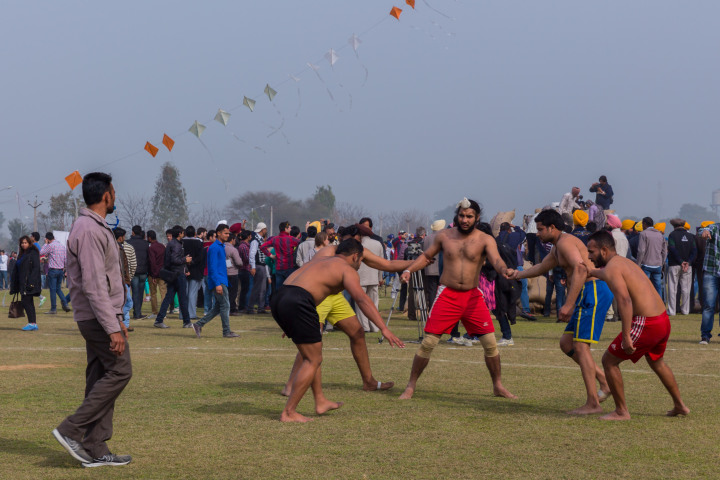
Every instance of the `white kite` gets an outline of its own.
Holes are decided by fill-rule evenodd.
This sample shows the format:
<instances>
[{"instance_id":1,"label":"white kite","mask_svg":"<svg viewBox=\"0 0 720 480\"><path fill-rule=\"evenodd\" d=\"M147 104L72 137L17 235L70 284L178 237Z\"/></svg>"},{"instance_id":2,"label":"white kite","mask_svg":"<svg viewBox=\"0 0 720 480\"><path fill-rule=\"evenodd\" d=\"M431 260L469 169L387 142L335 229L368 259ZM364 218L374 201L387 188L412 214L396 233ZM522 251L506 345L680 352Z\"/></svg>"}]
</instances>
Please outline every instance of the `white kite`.
<instances>
[{"instance_id":1,"label":"white kite","mask_svg":"<svg viewBox=\"0 0 720 480\"><path fill-rule=\"evenodd\" d=\"M269 84L266 84L266 86L264 90L264 92L268 97L271 102L277 93L274 89L269 86Z\"/></svg>"},{"instance_id":2,"label":"white kite","mask_svg":"<svg viewBox=\"0 0 720 480\"><path fill-rule=\"evenodd\" d=\"M251 112L255 111L254 110L255 105L256 101L249 98L245 96L243 100L243 105L248 107Z\"/></svg>"},{"instance_id":3,"label":"white kite","mask_svg":"<svg viewBox=\"0 0 720 480\"><path fill-rule=\"evenodd\" d=\"M230 113L221 109L218 109L218 111L215 117L214 116L214 120L226 126L231 115Z\"/></svg>"},{"instance_id":4,"label":"white kite","mask_svg":"<svg viewBox=\"0 0 720 480\"><path fill-rule=\"evenodd\" d=\"M330 63L331 67L337 62L339 58L335 51L331 48L325 55L325 57L328 61Z\"/></svg>"},{"instance_id":5,"label":"white kite","mask_svg":"<svg viewBox=\"0 0 720 480\"><path fill-rule=\"evenodd\" d=\"M352 47L357 56L357 51L359 46L362 42L360 38L357 35L353 34L348 40L348 42Z\"/></svg>"},{"instance_id":6,"label":"white kite","mask_svg":"<svg viewBox=\"0 0 720 480\"><path fill-rule=\"evenodd\" d=\"M195 121L193 125L189 128L189 132L193 133L195 136L199 138L202 134L206 128L205 126L201 124L197 121Z\"/></svg>"}]
</instances>

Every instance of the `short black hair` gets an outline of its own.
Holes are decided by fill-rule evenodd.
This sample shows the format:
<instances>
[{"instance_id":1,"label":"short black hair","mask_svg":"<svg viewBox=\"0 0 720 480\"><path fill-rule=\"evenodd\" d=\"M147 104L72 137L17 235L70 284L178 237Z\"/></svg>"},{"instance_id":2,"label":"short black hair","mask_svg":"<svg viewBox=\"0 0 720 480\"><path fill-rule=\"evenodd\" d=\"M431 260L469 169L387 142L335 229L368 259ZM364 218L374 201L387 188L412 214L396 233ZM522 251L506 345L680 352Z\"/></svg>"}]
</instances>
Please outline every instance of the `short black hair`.
<instances>
[{"instance_id":1,"label":"short black hair","mask_svg":"<svg viewBox=\"0 0 720 480\"><path fill-rule=\"evenodd\" d=\"M511 228L511 224L508 222L502 222L500 226L500 230L501 232L505 231L509 231Z\"/></svg>"},{"instance_id":2,"label":"short black hair","mask_svg":"<svg viewBox=\"0 0 720 480\"><path fill-rule=\"evenodd\" d=\"M121 237L124 237L126 234L126 230L125 230L121 227L117 227L113 230L115 238L118 239Z\"/></svg>"},{"instance_id":3,"label":"short black hair","mask_svg":"<svg viewBox=\"0 0 720 480\"><path fill-rule=\"evenodd\" d=\"M171 234L173 239L177 239L183 231L182 227L178 226L174 226L170 231Z\"/></svg>"},{"instance_id":4,"label":"short black hair","mask_svg":"<svg viewBox=\"0 0 720 480\"><path fill-rule=\"evenodd\" d=\"M172 235L173 231L173 230L171 227L169 230L168 228L165 232L166 235Z\"/></svg>"},{"instance_id":5,"label":"short black hair","mask_svg":"<svg viewBox=\"0 0 720 480\"><path fill-rule=\"evenodd\" d=\"M239 235L240 240L243 241L252 236L252 232L248 230L242 230Z\"/></svg>"},{"instance_id":6,"label":"short black hair","mask_svg":"<svg viewBox=\"0 0 720 480\"><path fill-rule=\"evenodd\" d=\"M599 230L589 236L588 242L593 241L601 248L606 247L615 252L615 241L611 233L605 230Z\"/></svg>"},{"instance_id":7,"label":"short black hair","mask_svg":"<svg viewBox=\"0 0 720 480\"><path fill-rule=\"evenodd\" d=\"M357 253L362 255L364 248L360 242L353 238L349 238L340 242L336 250L336 255L350 256Z\"/></svg>"},{"instance_id":8,"label":"short black hair","mask_svg":"<svg viewBox=\"0 0 720 480\"><path fill-rule=\"evenodd\" d=\"M146 236L147 234L147 238L150 240L156 241L157 240L157 236L155 231L153 230L148 230Z\"/></svg>"},{"instance_id":9,"label":"short black hair","mask_svg":"<svg viewBox=\"0 0 720 480\"><path fill-rule=\"evenodd\" d=\"M607 177L605 175L601 175L599 178L599 182L603 183L607 183Z\"/></svg>"},{"instance_id":10,"label":"short black hair","mask_svg":"<svg viewBox=\"0 0 720 480\"><path fill-rule=\"evenodd\" d=\"M216 235L216 230L212 229L207 231L207 237L211 237Z\"/></svg>"},{"instance_id":11,"label":"short black hair","mask_svg":"<svg viewBox=\"0 0 720 480\"><path fill-rule=\"evenodd\" d=\"M307 228L307 233L308 237L313 238L316 236L317 232L317 227L316 227L312 225Z\"/></svg>"},{"instance_id":12,"label":"short black hair","mask_svg":"<svg viewBox=\"0 0 720 480\"><path fill-rule=\"evenodd\" d=\"M356 225L355 226L354 224L346 227L340 227L337 232L339 238L345 237L347 236L354 237L360 234L358 229Z\"/></svg>"},{"instance_id":13,"label":"short black hair","mask_svg":"<svg viewBox=\"0 0 720 480\"><path fill-rule=\"evenodd\" d=\"M362 217L358 223L358 224L362 224L366 222L367 222L369 227L372 229L373 227L373 223L371 219L372 218L366 217Z\"/></svg>"},{"instance_id":14,"label":"short black hair","mask_svg":"<svg viewBox=\"0 0 720 480\"><path fill-rule=\"evenodd\" d=\"M228 243L232 243L236 238L236 236L235 234L231 232L228 237Z\"/></svg>"},{"instance_id":15,"label":"short black hair","mask_svg":"<svg viewBox=\"0 0 720 480\"><path fill-rule=\"evenodd\" d=\"M300 234L300 230L298 226L292 226L289 234L293 237L297 237L298 234Z\"/></svg>"},{"instance_id":16,"label":"short black hair","mask_svg":"<svg viewBox=\"0 0 720 480\"><path fill-rule=\"evenodd\" d=\"M197 236L202 235L202 233L206 233L207 231L208 230L204 227L199 227L196 232Z\"/></svg>"},{"instance_id":17,"label":"short black hair","mask_svg":"<svg viewBox=\"0 0 720 480\"><path fill-rule=\"evenodd\" d=\"M218 233L223 231L230 228L229 227L227 224L224 224L222 223L217 225L216 230L212 233Z\"/></svg>"},{"instance_id":18,"label":"short black hair","mask_svg":"<svg viewBox=\"0 0 720 480\"><path fill-rule=\"evenodd\" d=\"M84 175L82 183L82 192L84 201L88 207L100 203L104 194L110 190L112 180L112 176L106 173L98 172L94 172Z\"/></svg>"},{"instance_id":19,"label":"short black hair","mask_svg":"<svg viewBox=\"0 0 720 480\"><path fill-rule=\"evenodd\" d=\"M553 209L548 209L540 212L535 218L535 222L541 224L547 228L553 226L560 231L564 231L566 226L564 221L560 213Z\"/></svg>"},{"instance_id":20,"label":"short black hair","mask_svg":"<svg viewBox=\"0 0 720 480\"><path fill-rule=\"evenodd\" d=\"M493 237L491 225L486 222L478 222L476 226L476 229Z\"/></svg>"},{"instance_id":21,"label":"short black hair","mask_svg":"<svg viewBox=\"0 0 720 480\"><path fill-rule=\"evenodd\" d=\"M328 229L335 229L335 224L331 222L327 223L326 223L323 229L324 231Z\"/></svg>"},{"instance_id":22,"label":"short black hair","mask_svg":"<svg viewBox=\"0 0 720 480\"><path fill-rule=\"evenodd\" d=\"M29 235L35 240L33 241L38 242L40 240L40 236L39 232L33 232Z\"/></svg>"},{"instance_id":23,"label":"short black hair","mask_svg":"<svg viewBox=\"0 0 720 480\"><path fill-rule=\"evenodd\" d=\"M185 228L185 235L188 237L194 237L196 232L194 226L190 225Z\"/></svg>"},{"instance_id":24,"label":"short black hair","mask_svg":"<svg viewBox=\"0 0 720 480\"><path fill-rule=\"evenodd\" d=\"M643 227L644 229L647 228L652 227L654 224L654 222L652 218L650 217L644 217L642 220Z\"/></svg>"},{"instance_id":25,"label":"short black hair","mask_svg":"<svg viewBox=\"0 0 720 480\"><path fill-rule=\"evenodd\" d=\"M54 236L52 232L48 232L45 234L45 238L49 240L54 240Z\"/></svg>"},{"instance_id":26,"label":"short black hair","mask_svg":"<svg viewBox=\"0 0 720 480\"><path fill-rule=\"evenodd\" d=\"M290 222L288 221L284 221L279 224L279 231L281 232L285 230L286 228L290 226Z\"/></svg>"},{"instance_id":27,"label":"short black hair","mask_svg":"<svg viewBox=\"0 0 720 480\"><path fill-rule=\"evenodd\" d=\"M132 227L132 231L133 235L141 235L143 231L142 232L142 227L139 225L135 225Z\"/></svg>"}]
</instances>

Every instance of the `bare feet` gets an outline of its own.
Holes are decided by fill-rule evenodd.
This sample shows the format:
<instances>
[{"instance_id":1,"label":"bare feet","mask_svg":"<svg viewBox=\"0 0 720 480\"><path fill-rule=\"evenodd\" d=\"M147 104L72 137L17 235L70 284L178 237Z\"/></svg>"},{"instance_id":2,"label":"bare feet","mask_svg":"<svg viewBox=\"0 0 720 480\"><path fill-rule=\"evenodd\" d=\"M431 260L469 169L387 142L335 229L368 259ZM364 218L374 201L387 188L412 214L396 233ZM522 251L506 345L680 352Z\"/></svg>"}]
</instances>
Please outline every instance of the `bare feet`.
<instances>
[{"instance_id":1,"label":"bare feet","mask_svg":"<svg viewBox=\"0 0 720 480\"><path fill-rule=\"evenodd\" d=\"M690 412L689 408L688 408L684 405L680 406L682 407L676 407L671 410L670 410L665 414L668 416L674 417L675 416L685 416L689 414Z\"/></svg>"},{"instance_id":2,"label":"bare feet","mask_svg":"<svg viewBox=\"0 0 720 480\"><path fill-rule=\"evenodd\" d=\"M411 399L414 393L414 388L408 386L398 399L402 400Z\"/></svg>"},{"instance_id":3,"label":"bare feet","mask_svg":"<svg viewBox=\"0 0 720 480\"><path fill-rule=\"evenodd\" d=\"M316 405L315 410L318 415L321 415L331 410L339 409L343 404L343 402L332 402L327 400Z\"/></svg>"},{"instance_id":4,"label":"bare feet","mask_svg":"<svg viewBox=\"0 0 720 480\"><path fill-rule=\"evenodd\" d=\"M302 415L297 412L287 412L284 410L282 411L280 421L283 422L308 423L307 422L315 420L314 419L306 417Z\"/></svg>"},{"instance_id":5,"label":"bare feet","mask_svg":"<svg viewBox=\"0 0 720 480\"><path fill-rule=\"evenodd\" d=\"M501 385L493 388L493 392L494 396L498 397L502 397L512 399L517 399L518 397L510 392Z\"/></svg>"},{"instance_id":6,"label":"bare feet","mask_svg":"<svg viewBox=\"0 0 720 480\"><path fill-rule=\"evenodd\" d=\"M598 404L597 406L591 406L586 404L578 408L567 412L565 412L569 415L586 415L598 413L602 413L603 411L602 407Z\"/></svg>"},{"instance_id":7,"label":"bare feet","mask_svg":"<svg viewBox=\"0 0 720 480\"><path fill-rule=\"evenodd\" d=\"M628 412L617 413L619 412L615 411L614 411L610 413L600 417L601 420L612 420L617 421L626 420L630 420L630 416Z\"/></svg>"},{"instance_id":8,"label":"bare feet","mask_svg":"<svg viewBox=\"0 0 720 480\"><path fill-rule=\"evenodd\" d=\"M385 391L390 389L394 387L394 382L385 382L383 383L379 382L375 382L371 384L363 384L363 391Z\"/></svg>"}]
</instances>

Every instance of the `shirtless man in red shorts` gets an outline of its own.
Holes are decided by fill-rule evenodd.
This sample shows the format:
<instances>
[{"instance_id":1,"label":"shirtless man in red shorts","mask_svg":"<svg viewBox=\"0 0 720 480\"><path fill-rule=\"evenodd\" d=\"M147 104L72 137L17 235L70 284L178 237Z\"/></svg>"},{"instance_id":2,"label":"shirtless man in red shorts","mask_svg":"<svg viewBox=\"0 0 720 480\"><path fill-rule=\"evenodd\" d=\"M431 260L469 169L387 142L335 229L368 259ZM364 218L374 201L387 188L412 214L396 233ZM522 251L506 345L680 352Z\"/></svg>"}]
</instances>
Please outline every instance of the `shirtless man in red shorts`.
<instances>
[{"instance_id":1,"label":"shirtless man in red shorts","mask_svg":"<svg viewBox=\"0 0 720 480\"><path fill-rule=\"evenodd\" d=\"M409 280L411 273L426 267L439 252L443 251L444 267L436 299L430 312L425 329L425 336L413 361L409 382L400 399L408 399L412 398L419 377L428 364L431 353L443 333L450 333L459 318L470 336L479 336L485 355L485 361L492 380L494 395L509 398L517 398L501 384L501 365L494 332L493 322L478 285L480 270L485 261L486 256L496 271L502 275L507 271L507 267L499 255L495 240L490 236L475 229L481 213L479 205L473 200L464 199L458 205L456 212L456 228L443 230L436 235L432 244L400 277L405 283Z\"/></svg>"},{"instance_id":2,"label":"shirtless man in red shorts","mask_svg":"<svg viewBox=\"0 0 720 480\"><path fill-rule=\"evenodd\" d=\"M588 244L589 259L599 268L590 270L589 274L606 282L617 300L622 326L622 331L609 346L602 359L606 377L616 406L615 411L602 417L605 420L629 420L630 416L625 400L623 381L619 366L624 360L630 360L635 363L644 356L671 396L675 407L667 412L668 416L687 415L690 411L683 402L673 372L663 359L667 341L671 330L669 318L666 312L664 303L645 273L633 262L616 254L614 241L611 234L602 230L591 235Z\"/></svg>"}]
</instances>

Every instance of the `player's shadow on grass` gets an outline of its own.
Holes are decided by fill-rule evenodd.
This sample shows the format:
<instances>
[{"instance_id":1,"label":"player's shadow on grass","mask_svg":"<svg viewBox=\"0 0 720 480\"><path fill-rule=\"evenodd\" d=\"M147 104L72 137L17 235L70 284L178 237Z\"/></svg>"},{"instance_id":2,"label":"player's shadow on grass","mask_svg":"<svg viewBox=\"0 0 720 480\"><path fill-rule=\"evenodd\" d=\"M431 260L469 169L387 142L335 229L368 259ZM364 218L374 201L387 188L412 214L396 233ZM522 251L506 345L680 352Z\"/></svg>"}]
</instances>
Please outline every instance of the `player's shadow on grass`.
<instances>
[{"instance_id":1,"label":"player's shadow on grass","mask_svg":"<svg viewBox=\"0 0 720 480\"><path fill-rule=\"evenodd\" d=\"M228 415L248 415L259 416L271 419L278 419L281 408L276 406L258 405L249 402L236 401L232 402L225 402L217 404L209 404L196 407L194 411L200 413Z\"/></svg>"},{"instance_id":2,"label":"player's shadow on grass","mask_svg":"<svg viewBox=\"0 0 720 480\"><path fill-rule=\"evenodd\" d=\"M516 400L506 399L493 396L489 393L481 392L480 394L474 393L462 394L436 390L429 390L425 391L417 391L411 400L432 401L439 407L461 411L474 410L510 415L525 414L540 414L566 417L565 411L571 408L559 409L535 402L528 396L529 401L523 401L522 397Z\"/></svg>"},{"instance_id":3,"label":"player's shadow on grass","mask_svg":"<svg viewBox=\"0 0 720 480\"><path fill-rule=\"evenodd\" d=\"M23 455L35 457L46 457L35 464L40 467L52 467L67 468L80 467L80 464L66 453L59 444L57 449L48 447L41 442L35 442L24 440L0 438L0 452L15 455Z\"/></svg>"}]
</instances>

